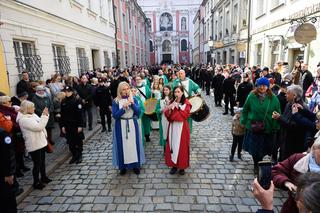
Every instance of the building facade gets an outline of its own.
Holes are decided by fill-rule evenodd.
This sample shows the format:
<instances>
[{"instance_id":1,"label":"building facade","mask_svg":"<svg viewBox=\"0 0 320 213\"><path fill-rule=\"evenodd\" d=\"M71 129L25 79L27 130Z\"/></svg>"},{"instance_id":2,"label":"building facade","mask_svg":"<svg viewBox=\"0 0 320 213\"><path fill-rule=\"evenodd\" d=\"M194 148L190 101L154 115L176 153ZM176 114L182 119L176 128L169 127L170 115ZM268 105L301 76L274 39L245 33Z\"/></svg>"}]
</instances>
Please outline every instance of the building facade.
<instances>
[{"instance_id":1,"label":"building facade","mask_svg":"<svg viewBox=\"0 0 320 213\"><path fill-rule=\"evenodd\" d=\"M213 61L218 64L238 64L243 65L247 60L248 37L249 3L250 0L211 0L211 10L209 10L205 13L211 13L211 19L209 23L211 22L212 29L212 35L208 29L207 32L211 35L214 42L213 51ZM207 4L207 7L210 7L210 4Z\"/></svg>"},{"instance_id":2,"label":"building facade","mask_svg":"<svg viewBox=\"0 0 320 213\"><path fill-rule=\"evenodd\" d=\"M150 64L176 63L185 64L190 64L192 51L194 45L193 40L194 29L193 26L193 20L198 10L200 0L174 0L176 1L168 0L155 1L145 0L138 0L139 4L146 15L147 19L150 24L149 30L150 34L149 46L150 50Z\"/></svg>"},{"instance_id":3,"label":"building facade","mask_svg":"<svg viewBox=\"0 0 320 213\"><path fill-rule=\"evenodd\" d=\"M194 43L192 51L192 60L194 64L200 64L201 59L200 58L200 9L199 9L196 14L193 20L194 30L194 36L193 34Z\"/></svg>"},{"instance_id":4,"label":"building facade","mask_svg":"<svg viewBox=\"0 0 320 213\"><path fill-rule=\"evenodd\" d=\"M78 75L85 71L106 66L110 67L115 65L115 58L116 52L114 35L115 27L113 15L113 7L112 0L105 0L101 1L91 0L24 0L14 1L4 0L0 2L1 26L0 34L6 61L6 70L8 74L10 89L12 94L14 94L16 85L20 78L20 74L24 69L28 70L31 79L36 80L40 79L45 80L51 77L55 73Z\"/></svg>"},{"instance_id":5,"label":"building facade","mask_svg":"<svg viewBox=\"0 0 320 213\"><path fill-rule=\"evenodd\" d=\"M114 9L116 20L117 34L116 32L117 44L117 54L118 66L123 68L128 67L134 65L146 65L150 64L149 59L149 39L148 24L146 17L144 13L138 4L136 0L114 0Z\"/></svg>"},{"instance_id":6,"label":"building facade","mask_svg":"<svg viewBox=\"0 0 320 213\"><path fill-rule=\"evenodd\" d=\"M309 71L315 71L316 66L320 61L319 55L320 49L320 4L319 0L310 0L306 1L302 0L270 0L252 0L252 15L250 51L250 64L259 64L272 67L278 61L288 62L290 71L292 69L296 59L302 60L309 65ZM316 39L307 44L301 44L297 43L295 38L294 33L298 26L306 21L311 24L316 28L317 34ZM302 20L303 17L306 20ZM306 34L305 36L311 36ZM311 19L313 17L316 19Z\"/></svg>"}]
</instances>

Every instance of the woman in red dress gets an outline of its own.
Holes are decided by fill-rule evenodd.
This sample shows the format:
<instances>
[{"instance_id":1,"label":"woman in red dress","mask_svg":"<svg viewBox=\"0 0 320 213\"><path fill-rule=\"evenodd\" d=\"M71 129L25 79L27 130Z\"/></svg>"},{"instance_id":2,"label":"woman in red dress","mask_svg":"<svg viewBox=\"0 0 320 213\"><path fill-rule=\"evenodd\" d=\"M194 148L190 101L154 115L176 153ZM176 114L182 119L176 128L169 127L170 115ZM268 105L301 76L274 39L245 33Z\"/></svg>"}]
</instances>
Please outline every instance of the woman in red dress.
<instances>
[{"instance_id":1,"label":"woman in red dress","mask_svg":"<svg viewBox=\"0 0 320 213\"><path fill-rule=\"evenodd\" d=\"M169 122L167 140L166 144L165 159L167 166L172 167L169 174L175 174L179 170L179 175L185 175L185 169L189 167L189 157L190 153L189 149L190 143L190 129L189 124L187 120L190 114L191 105L189 101L185 97L183 92L184 90L182 86L178 86L173 89L174 97L171 103L167 107L164 112Z\"/></svg>"}]
</instances>

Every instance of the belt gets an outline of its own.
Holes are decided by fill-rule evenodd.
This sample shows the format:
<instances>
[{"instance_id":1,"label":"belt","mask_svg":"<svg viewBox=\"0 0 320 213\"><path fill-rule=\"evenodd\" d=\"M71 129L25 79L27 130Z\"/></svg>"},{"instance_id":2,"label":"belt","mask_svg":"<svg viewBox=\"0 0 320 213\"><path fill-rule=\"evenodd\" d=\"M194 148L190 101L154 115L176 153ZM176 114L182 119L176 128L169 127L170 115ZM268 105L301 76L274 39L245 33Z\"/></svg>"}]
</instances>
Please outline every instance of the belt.
<instances>
[{"instance_id":1,"label":"belt","mask_svg":"<svg viewBox=\"0 0 320 213\"><path fill-rule=\"evenodd\" d=\"M130 131L129 124L129 120L131 120L135 117L127 118L122 118L121 116L121 120L125 120L126 122L126 139L128 139L128 134Z\"/></svg>"}]
</instances>

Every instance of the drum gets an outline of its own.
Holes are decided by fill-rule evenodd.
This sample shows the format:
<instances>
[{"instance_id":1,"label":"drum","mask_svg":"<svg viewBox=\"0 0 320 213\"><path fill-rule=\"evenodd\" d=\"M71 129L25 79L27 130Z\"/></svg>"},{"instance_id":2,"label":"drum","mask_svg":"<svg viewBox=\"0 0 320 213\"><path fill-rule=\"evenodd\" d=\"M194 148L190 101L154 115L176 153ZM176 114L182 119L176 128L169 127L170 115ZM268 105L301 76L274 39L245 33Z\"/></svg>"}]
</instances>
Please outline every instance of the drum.
<instances>
[{"instance_id":1,"label":"drum","mask_svg":"<svg viewBox=\"0 0 320 213\"><path fill-rule=\"evenodd\" d=\"M191 103L192 107L190 111L191 117L194 121L199 122L203 121L209 117L210 113L209 107L207 106L203 98L196 96L192 96L194 97L189 98L189 102Z\"/></svg>"},{"instance_id":2,"label":"drum","mask_svg":"<svg viewBox=\"0 0 320 213\"><path fill-rule=\"evenodd\" d=\"M158 121L158 118L156 112L157 99L153 98L149 98L151 99L147 99L144 104L145 110L145 114L153 121Z\"/></svg>"}]
</instances>

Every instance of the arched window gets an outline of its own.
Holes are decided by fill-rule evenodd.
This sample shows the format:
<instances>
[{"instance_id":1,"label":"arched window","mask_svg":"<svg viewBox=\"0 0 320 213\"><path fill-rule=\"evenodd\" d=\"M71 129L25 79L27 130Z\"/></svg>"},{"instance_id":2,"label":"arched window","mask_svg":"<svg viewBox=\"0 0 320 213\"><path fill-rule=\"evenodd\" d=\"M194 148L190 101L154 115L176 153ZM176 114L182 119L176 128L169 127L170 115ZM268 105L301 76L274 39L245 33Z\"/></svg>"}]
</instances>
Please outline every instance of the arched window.
<instances>
[{"instance_id":1,"label":"arched window","mask_svg":"<svg viewBox=\"0 0 320 213\"><path fill-rule=\"evenodd\" d=\"M160 17L160 31L173 31L173 19L171 14L167 13L163 13Z\"/></svg>"},{"instance_id":2,"label":"arched window","mask_svg":"<svg viewBox=\"0 0 320 213\"><path fill-rule=\"evenodd\" d=\"M171 52L171 42L169 40L165 40L162 44L162 52Z\"/></svg>"},{"instance_id":3,"label":"arched window","mask_svg":"<svg viewBox=\"0 0 320 213\"><path fill-rule=\"evenodd\" d=\"M186 31L187 30L186 25L186 17L182 17L181 20L181 31Z\"/></svg>"},{"instance_id":4,"label":"arched window","mask_svg":"<svg viewBox=\"0 0 320 213\"><path fill-rule=\"evenodd\" d=\"M181 51L187 51L187 41L188 40L185 39L181 40Z\"/></svg>"},{"instance_id":5,"label":"arched window","mask_svg":"<svg viewBox=\"0 0 320 213\"><path fill-rule=\"evenodd\" d=\"M152 52L154 51L153 43L152 40L149 40L149 51Z\"/></svg>"}]
</instances>

